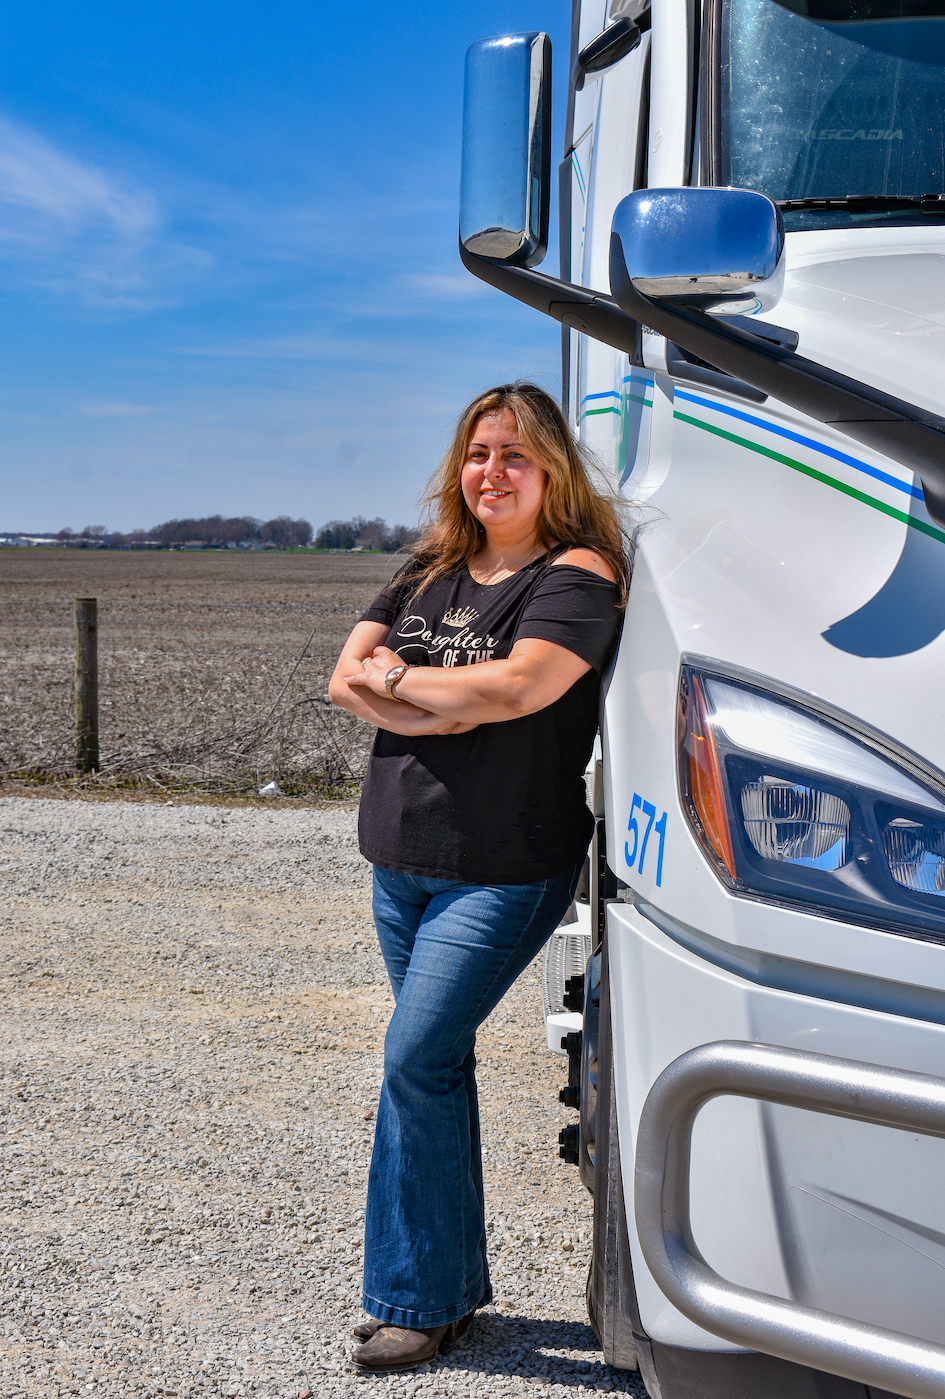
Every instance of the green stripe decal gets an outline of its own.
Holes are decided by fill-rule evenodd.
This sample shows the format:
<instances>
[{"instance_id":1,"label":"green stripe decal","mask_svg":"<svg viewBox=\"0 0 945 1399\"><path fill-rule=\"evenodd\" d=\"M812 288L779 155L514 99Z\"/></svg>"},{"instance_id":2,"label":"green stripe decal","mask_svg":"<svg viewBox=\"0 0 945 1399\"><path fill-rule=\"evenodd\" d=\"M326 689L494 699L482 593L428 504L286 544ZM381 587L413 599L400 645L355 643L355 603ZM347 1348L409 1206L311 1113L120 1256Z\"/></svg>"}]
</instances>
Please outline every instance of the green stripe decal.
<instances>
[{"instance_id":1,"label":"green stripe decal","mask_svg":"<svg viewBox=\"0 0 945 1399\"><path fill-rule=\"evenodd\" d=\"M596 409L584 410L581 414L581 419L591 416L605 414L613 414L619 416L620 412L619 408L615 406L608 406ZM649 408L652 408L652 400L642 397L625 393L622 398L627 402L633 402Z\"/></svg>"},{"instance_id":2,"label":"green stripe decal","mask_svg":"<svg viewBox=\"0 0 945 1399\"><path fill-rule=\"evenodd\" d=\"M934 538L945 544L945 532L920 519L916 518L806 464L754 441L739 436L707 422L674 409L674 418L773 460L812 478Z\"/></svg>"}]
</instances>

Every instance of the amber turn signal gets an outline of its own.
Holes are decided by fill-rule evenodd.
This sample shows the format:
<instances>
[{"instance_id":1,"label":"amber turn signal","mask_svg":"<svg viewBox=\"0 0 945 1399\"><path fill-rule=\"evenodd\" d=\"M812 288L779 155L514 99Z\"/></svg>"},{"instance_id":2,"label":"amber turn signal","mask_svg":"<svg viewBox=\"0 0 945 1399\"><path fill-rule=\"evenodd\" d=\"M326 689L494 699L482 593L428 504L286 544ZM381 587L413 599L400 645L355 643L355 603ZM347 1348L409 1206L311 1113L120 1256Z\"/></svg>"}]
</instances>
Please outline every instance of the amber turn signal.
<instances>
[{"instance_id":1,"label":"amber turn signal","mask_svg":"<svg viewBox=\"0 0 945 1399\"><path fill-rule=\"evenodd\" d=\"M691 674L686 710L687 739L691 798L706 840L734 882L736 872L720 765L703 690L698 677Z\"/></svg>"}]
</instances>

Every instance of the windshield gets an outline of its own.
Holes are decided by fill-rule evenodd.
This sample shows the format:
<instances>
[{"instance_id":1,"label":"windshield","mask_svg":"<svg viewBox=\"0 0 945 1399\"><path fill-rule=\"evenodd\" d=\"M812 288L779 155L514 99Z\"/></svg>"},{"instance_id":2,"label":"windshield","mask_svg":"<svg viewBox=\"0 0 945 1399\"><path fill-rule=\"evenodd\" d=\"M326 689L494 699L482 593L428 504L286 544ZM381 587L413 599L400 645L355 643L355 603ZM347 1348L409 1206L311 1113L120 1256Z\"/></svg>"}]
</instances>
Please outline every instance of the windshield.
<instances>
[{"instance_id":1,"label":"windshield","mask_svg":"<svg viewBox=\"0 0 945 1399\"><path fill-rule=\"evenodd\" d=\"M721 169L715 182L762 191L779 201L852 196L895 197L939 196L945 191L945 0L721 0L719 129ZM787 227L894 218L901 223L904 210L890 207L846 212L784 211ZM910 216L925 221L929 214L917 210Z\"/></svg>"}]
</instances>

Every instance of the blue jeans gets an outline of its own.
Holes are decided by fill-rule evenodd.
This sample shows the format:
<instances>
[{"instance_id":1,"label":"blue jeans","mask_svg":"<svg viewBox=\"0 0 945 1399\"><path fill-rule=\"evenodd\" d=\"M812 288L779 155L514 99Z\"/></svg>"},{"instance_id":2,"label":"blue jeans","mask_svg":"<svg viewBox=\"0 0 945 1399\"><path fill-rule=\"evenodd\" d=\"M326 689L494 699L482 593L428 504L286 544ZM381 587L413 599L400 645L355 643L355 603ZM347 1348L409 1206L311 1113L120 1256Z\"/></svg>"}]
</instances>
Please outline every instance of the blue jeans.
<instances>
[{"instance_id":1,"label":"blue jeans","mask_svg":"<svg viewBox=\"0 0 945 1399\"><path fill-rule=\"evenodd\" d=\"M431 1328L457 1320L492 1300L487 1264L479 1122L474 1051L476 1030L557 927L571 900L578 870L531 884L482 886L408 875L375 866L373 910L382 952L397 1003L385 1039L384 1072L369 1179L365 1232L364 1309L375 1318L405 1327Z\"/></svg>"}]
</instances>

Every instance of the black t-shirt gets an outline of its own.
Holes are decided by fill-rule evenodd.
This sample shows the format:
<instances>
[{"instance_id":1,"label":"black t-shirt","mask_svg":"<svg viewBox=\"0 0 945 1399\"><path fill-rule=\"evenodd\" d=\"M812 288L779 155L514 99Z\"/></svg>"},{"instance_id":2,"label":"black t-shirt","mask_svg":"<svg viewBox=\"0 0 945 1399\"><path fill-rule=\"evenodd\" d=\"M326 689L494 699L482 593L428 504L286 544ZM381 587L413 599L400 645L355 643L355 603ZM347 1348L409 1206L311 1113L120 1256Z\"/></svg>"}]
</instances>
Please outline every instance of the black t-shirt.
<instances>
[{"instance_id":1,"label":"black t-shirt","mask_svg":"<svg viewBox=\"0 0 945 1399\"><path fill-rule=\"evenodd\" d=\"M506 658L519 638L543 638L573 651L593 667L558 700L541 711L508 721L484 724L463 734L409 737L378 730L364 785L359 816L360 849L368 861L403 873L481 884L519 884L548 879L565 872L583 859L594 824L585 800L583 775L597 730L600 681L615 646L621 618L617 586L581 567L549 563L547 555L494 586L476 583L465 566L411 598L417 565L407 564L360 619L391 626L387 644L411 665L457 666Z\"/></svg>"}]
</instances>

